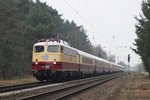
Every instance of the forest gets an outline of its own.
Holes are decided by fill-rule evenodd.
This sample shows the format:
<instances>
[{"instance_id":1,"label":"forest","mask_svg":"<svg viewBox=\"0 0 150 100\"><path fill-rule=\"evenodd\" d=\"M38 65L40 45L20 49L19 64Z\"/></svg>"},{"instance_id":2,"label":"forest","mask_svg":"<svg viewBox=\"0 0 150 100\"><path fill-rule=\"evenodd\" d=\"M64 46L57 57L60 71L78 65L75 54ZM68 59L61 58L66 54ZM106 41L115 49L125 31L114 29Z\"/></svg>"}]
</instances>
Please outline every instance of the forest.
<instances>
[{"instance_id":1,"label":"forest","mask_svg":"<svg viewBox=\"0 0 150 100\"><path fill-rule=\"evenodd\" d=\"M89 53L105 59L108 59L106 52L102 49L100 45L94 46L91 43L86 34L86 31L83 26L78 26L74 21L70 21L61 18L62 14L59 14L57 10L49 6L45 3L43 3L38 0L34 1L30 0L0 0L0 58L0 79L9 79L17 76L22 77L26 75L30 75L31 73L32 49L33 44L37 42L40 39L56 38L62 39L68 42L73 47ZM109 59L114 62L115 60L114 56L112 54Z\"/></svg>"}]
</instances>

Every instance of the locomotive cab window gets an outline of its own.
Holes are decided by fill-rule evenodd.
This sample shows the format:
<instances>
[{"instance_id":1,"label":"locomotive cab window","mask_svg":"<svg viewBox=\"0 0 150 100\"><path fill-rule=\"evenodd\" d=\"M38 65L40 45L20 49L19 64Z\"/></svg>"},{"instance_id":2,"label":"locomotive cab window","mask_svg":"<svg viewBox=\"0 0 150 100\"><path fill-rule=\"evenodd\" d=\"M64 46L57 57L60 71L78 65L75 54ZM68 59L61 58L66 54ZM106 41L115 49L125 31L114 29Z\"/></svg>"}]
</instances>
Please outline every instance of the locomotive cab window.
<instances>
[{"instance_id":1,"label":"locomotive cab window","mask_svg":"<svg viewBox=\"0 0 150 100\"><path fill-rule=\"evenodd\" d=\"M35 46L34 51L36 52L34 53L44 52L44 46Z\"/></svg>"},{"instance_id":2,"label":"locomotive cab window","mask_svg":"<svg viewBox=\"0 0 150 100\"><path fill-rule=\"evenodd\" d=\"M59 52L59 46L57 45L49 45L47 50L48 52L57 53Z\"/></svg>"}]
</instances>

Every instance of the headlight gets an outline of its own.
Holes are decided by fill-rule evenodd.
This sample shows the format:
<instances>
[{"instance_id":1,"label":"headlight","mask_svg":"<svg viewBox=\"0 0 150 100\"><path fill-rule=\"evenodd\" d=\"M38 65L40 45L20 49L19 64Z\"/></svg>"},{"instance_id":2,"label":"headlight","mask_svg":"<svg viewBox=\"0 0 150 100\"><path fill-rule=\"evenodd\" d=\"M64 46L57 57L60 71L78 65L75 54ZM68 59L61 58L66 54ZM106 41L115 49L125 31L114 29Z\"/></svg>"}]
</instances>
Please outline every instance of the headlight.
<instances>
[{"instance_id":1,"label":"headlight","mask_svg":"<svg viewBox=\"0 0 150 100\"><path fill-rule=\"evenodd\" d=\"M53 63L54 64L56 64L55 60Z\"/></svg>"},{"instance_id":2,"label":"headlight","mask_svg":"<svg viewBox=\"0 0 150 100\"><path fill-rule=\"evenodd\" d=\"M36 66L38 63L39 62L35 62Z\"/></svg>"}]
</instances>

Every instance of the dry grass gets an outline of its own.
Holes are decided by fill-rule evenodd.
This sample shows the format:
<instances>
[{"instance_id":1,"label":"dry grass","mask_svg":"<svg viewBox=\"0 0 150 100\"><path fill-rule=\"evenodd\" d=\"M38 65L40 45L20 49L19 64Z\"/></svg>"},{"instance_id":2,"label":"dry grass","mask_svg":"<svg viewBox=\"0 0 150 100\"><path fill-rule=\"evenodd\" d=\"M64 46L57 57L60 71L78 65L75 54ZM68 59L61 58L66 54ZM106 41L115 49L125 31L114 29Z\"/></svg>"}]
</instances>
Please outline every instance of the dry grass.
<instances>
[{"instance_id":1,"label":"dry grass","mask_svg":"<svg viewBox=\"0 0 150 100\"><path fill-rule=\"evenodd\" d=\"M141 74L137 73L133 73L129 75L128 76L126 82L125 87L121 89L122 93L121 92L120 96L118 96L117 100L150 100L150 79Z\"/></svg>"},{"instance_id":2,"label":"dry grass","mask_svg":"<svg viewBox=\"0 0 150 100\"><path fill-rule=\"evenodd\" d=\"M3 86L17 85L22 84L34 82L38 82L37 81L33 76L25 76L27 77L20 78L9 80L0 80L0 87Z\"/></svg>"}]
</instances>

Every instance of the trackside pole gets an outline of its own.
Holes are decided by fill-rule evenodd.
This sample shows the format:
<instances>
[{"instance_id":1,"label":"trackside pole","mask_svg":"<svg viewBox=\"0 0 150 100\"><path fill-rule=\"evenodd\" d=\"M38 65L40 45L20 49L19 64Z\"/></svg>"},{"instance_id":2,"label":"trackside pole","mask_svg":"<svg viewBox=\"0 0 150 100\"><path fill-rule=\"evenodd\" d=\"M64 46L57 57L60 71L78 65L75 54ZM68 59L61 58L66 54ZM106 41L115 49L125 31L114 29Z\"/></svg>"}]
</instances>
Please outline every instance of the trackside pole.
<instances>
[{"instance_id":1,"label":"trackside pole","mask_svg":"<svg viewBox=\"0 0 150 100\"><path fill-rule=\"evenodd\" d=\"M128 69L130 75L130 54L128 54Z\"/></svg>"}]
</instances>

